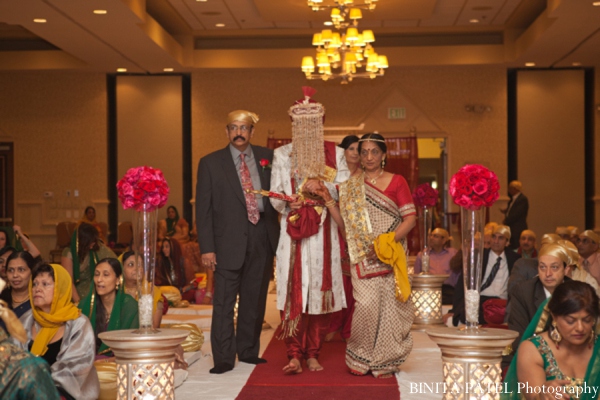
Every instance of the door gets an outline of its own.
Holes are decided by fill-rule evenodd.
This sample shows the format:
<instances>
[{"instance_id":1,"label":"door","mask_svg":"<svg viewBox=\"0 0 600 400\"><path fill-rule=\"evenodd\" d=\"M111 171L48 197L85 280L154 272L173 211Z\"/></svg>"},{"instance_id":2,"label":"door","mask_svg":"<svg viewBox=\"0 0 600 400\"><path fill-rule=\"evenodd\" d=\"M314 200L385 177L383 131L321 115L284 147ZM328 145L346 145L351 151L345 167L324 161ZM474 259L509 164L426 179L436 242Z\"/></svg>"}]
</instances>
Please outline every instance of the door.
<instances>
[{"instance_id":1,"label":"door","mask_svg":"<svg viewBox=\"0 0 600 400\"><path fill-rule=\"evenodd\" d=\"M0 142L0 226L13 226L14 208L14 178L13 173L14 169L13 162L14 158L13 151L13 143Z\"/></svg>"}]
</instances>

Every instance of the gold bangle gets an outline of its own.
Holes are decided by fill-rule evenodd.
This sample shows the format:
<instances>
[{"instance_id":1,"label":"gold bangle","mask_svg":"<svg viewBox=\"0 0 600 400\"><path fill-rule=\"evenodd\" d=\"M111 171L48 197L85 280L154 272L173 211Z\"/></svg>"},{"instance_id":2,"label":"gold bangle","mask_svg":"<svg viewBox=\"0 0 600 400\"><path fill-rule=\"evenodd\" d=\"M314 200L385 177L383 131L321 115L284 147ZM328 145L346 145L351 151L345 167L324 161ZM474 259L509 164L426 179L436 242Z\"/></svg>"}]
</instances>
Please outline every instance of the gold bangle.
<instances>
[{"instance_id":1,"label":"gold bangle","mask_svg":"<svg viewBox=\"0 0 600 400\"><path fill-rule=\"evenodd\" d=\"M326 202L325 201L325 206L328 208L337 206L336 205L336 201L332 199L330 200Z\"/></svg>"}]
</instances>

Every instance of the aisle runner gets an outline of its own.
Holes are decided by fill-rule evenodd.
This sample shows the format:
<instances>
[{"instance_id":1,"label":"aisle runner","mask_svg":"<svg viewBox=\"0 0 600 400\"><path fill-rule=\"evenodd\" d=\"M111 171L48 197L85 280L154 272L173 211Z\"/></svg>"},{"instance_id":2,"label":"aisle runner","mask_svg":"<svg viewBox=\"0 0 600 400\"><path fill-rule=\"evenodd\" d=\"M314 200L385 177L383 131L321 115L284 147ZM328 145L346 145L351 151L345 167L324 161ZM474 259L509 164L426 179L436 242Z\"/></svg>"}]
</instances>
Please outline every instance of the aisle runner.
<instances>
[{"instance_id":1,"label":"aisle runner","mask_svg":"<svg viewBox=\"0 0 600 400\"><path fill-rule=\"evenodd\" d=\"M262 356L269 361L265 364L257 365L237 398L239 400L269 400L274 399L297 400L347 400L358 399L363 400L373 398L382 400L399 399L400 395L396 378L384 379L377 379L370 375L359 377L350 374L345 363L345 352L346 342L340 341L325 342L319 359L325 370L318 372L309 371L304 361L302 366L303 372L297 375L284 375L282 369L287 361L285 345L283 341L276 339L276 333Z\"/></svg>"}]
</instances>

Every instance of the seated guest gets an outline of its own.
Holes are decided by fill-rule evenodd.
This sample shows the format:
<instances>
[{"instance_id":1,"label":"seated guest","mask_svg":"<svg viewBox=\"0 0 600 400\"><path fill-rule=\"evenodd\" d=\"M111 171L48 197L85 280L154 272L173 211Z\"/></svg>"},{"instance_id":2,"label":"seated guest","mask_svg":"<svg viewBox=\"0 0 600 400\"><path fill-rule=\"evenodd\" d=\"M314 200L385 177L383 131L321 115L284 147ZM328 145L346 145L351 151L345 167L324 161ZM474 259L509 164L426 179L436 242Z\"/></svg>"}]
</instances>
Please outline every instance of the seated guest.
<instances>
[{"instance_id":1,"label":"seated guest","mask_svg":"<svg viewBox=\"0 0 600 400\"><path fill-rule=\"evenodd\" d=\"M2 229L0 229L0 250L4 248L5 247L10 245L9 236L6 230Z\"/></svg>"},{"instance_id":2,"label":"seated guest","mask_svg":"<svg viewBox=\"0 0 600 400\"><path fill-rule=\"evenodd\" d=\"M93 283L89 294L81 300L78 306L84 315L88 317L95 333L96 341L95 348L97 355L112 355L110 348L97 336L101 333L114 330L129 329L135 329L139 328L137 301L131 296L119 289L122 270L120 262L115 258L107 258L99 261L95 269Z\"/></svg>"},{"instance_id":3,"label":"seated guest","mask_svg":"<svg viewBox=\"0 0 600 400\"><path fill-rule=\"evenodd\" d=\"M538 262L537 258L520 258L515 263L510 275L508 285L509 293L514 286L518 283L535 277L538 273ZM559 236L555 234L543 234L541 242L541 246L561 240Z\"/></svg>"},{"instance_id":4,"label":"seated guest","mask_svg":"<svg viewBox=\"0 0 600 400\"><path fill-rule=\"evenodd\" d=\"M124 277L122 289L125 293L138 300L137 280L141 267L141 260L137 264L135 261L135 255L133 251L129 251L123 254L123 277ZM159 328L160 326L163 314L164 299L159 288L154 285L153 302L153 328Z\"/></svg>"},{"instance_id":5,"label":"seated guest","mask_svg":"<svg viewBox=\"0 0 600 400\"><path fill-rule=\"evenodd\" d=\"M536 237L535 233L531 230L527 229L522 232L519 241L519 247L516 252L524 259L531 258L537 258L537 251L535 247L536 241Z\"/></svg>"},{"instance_id":6,"label":"seated guest","mask_svg":"<svg viewBox=\"0 0 600 400\"><path fill-rule=\"evenodd\" d=\"M600 386L600 341L596 340L598 331L596 323L600 315L599 298L590 286L582 282L568 281L556 287L551 298L538 311L526 330L516 356L511 365L505 380L505 398L530 400L544 398L574 398L591 399L597 396L594 389ZM539 391L525 390L524 387L545 389L548 397L540 397Z\"/></svg>"},{"instance_id":7,"label":"seated guest","mask_svg":"<svg viewBox=\"0 0 600 400\"><path fill-rule=\"evenodd\" d=\"M446 274L450 275L444 282L442 286L442 304L452 304L452 300L454 292L454 288L458 279L459 272L453 272L450 267L450 261L457 253L456 249L449 247L449 234L445 229L437 228L431 232L429 239L429 274ZM414 273L418 274L422 272L422 252L419 252L416 258L414 266Z\"/></svg>"},{"instance_id":8,"label":"seated guest","mask_svg":"<svg viewBox=\"0 0 600 400\"><path fill-rule=\"evenodd\" d=\"M93 365L95 354L95 334L89 321L72 302L72 281L69 273L59 264L41 264L34 268L29 286L29 290L33 305L32 309L20 317L27 334L28 343L25 347L34 355L44 359L50 365L51 375L58 390L65 399L94 400L98 398L99 392L98 376Z\"/></svg>"},{"instance_id":9,"label":"seated guest","mask_svg":"<svg viewBox=\"0 0 600 400\"><path fill-rule=\"evenodd\" d=\"M102 242L106 243L106 238L104 237L104 233L101 226L96 219L96 211L93 206L87 206L81 220L78 222L78 226L84 223L91 225L98 231L98 237Z\"/></svg>"},{"instance_id":10,"label":"seated guest","mask_svg":"<svg viewBox=\"0 0 600 400\"><path fill-rule=\"evenodd\" d=\"M155 284L159 286L172 286L177 288L181 293L182 299L192 302L195 298L195 287L191 284L187 284L194 279L194 276L186 276L186 272L184 268L180 245L175 239L164 238L161 244L160 250L155 272Z\"/></svg>"},{"instance_id":11,"label":"seated guest","mask_svg":"<svg viewBox=\"0 0 600 400\"><path fill-rule=\"evenodd\" d=\"M580 255L580 259L579 261L583 268L595 278L598 283L600 283L600 257L598 256L598 252L600 240L600 236L591 230L586 230L580 234L577 246Z\"/></svg>"},{"instance_id":12,"label":"seated guest","mask_svg":"<svg viewBox=\"0 0 600 400\"><path fill-rule=\"evenodd\" d=\"M36 399L59 400L60 398L51 376L49 367L46 362L13 344L4 329L0 327L0 398L4 400ZM0 301L0 322L7 327L8 332L16 336L12 340L27 340L26 336L18 333L23 329L21 323L11 310L6 308L6 304ZM5 293L1 290L6 285L4 281L0 280L0 292Z\"/></svg>"},{"instance_id":13,"label":"seated guest","mask_svg":"<svg viewBox=\"0 0 600 400\"><path fill-rule=\"evenodd\" d=\"M566 226L557 226L555 232L555 234L559 236L562 240L570 240L571 236L571 234L569 230Z\"/></svg>"},{"instance_id":14,"label":"seated guest","mask_svg":"<svg viewBox=\"0 0 600 400\"><path fill-rule=\"evenodd\" d=\"M184 218L180 218L177 209L173 206L169 206L167 210L167 218L159 221L158 240L161 241L165 238L171 238L177 240L180 245L185 267L186 274L191 280L195 272L201 271L202 266L200 250L198 242L190 239L190 231L188 222Z\"/></svg>"},{"instance_id":15,"label":"seated guest","mask_svg":"<svg viewBox=\"0 0 600 400\"><path fill-rule=\"evenodd\" d=\"M595 289L596 293L600 298L600 286L594 277L590 274L583 268L579 262L579 253L577 247L573 242L569 241L564 241L562 240L558 242L566 247L568 251L571 258L573 262L568 272L568 275L571 279L587 283Z\"/></svg>"},{"instance_id":16,"label":"seated guest","mask_svg":"<svg viewBox=\"0 0 600 400\"><path fill-rule=\"evenodd\" d=\"M75 285L73 292L73 300L77 302L89 293L95 266L99 260L110 257L115 258L114 252L107 247L100 241L97 229L92 225L85 223L81 223L74 232L71 241L70 246L64 249L61 258L61 264L69 273Z\"/></svg>"},{"instance_id":17,"label":"seated guest","mask_svg":"<svg viewBox=\"0 0 600 400\"><path fill-rule=\"evenodd\" d=\"M26 312L31 309L31 305L29 293L29 283L32 270L36 263L34 258L27 252L13 252L7 261L7 280L10 285L8 289L4 290L0 296L8 305L13 311L18 319ZM6 328L1 321L0 320L0 328Z\"/></svg>"},{"instance_id":18,"label":"seated guest","mask_svg":"<svg viewBox=\"0 0 600 400\"><path fill-rule=\"evenodd\" d=\"M13 230L19 239L19 241L24 251L28 251L37 262L42 262L41 253L34 243L30 240L28 236L23 233L19 225L14 225Z\"/></svg>"},{"instance_id":19,"label":"seated guest","mask_svg":"<svg viewBox=\"0 0 600 400\"><path fill-rule=\"evenodd\" d=\"M11 254L15 252L16 251L13 247L9 246L6 246L1 249L0 250L0 278L4 279L5 281L7 278L6 271L7 261Z\"/></svg>"},{"instance_id":20,"label":"seated guest","mask_svg":"<svg viewBox=\"0 0 600 400\"><path fill-rule=\"evenodd\" d=\"M543 246L540 250L538 262L538 276L534 278L521 282L514 286L510 291L510 301L508 304L508 328L518 332L519 334L513 343L512 348L516 351L521 340L521 336L533 318L539 307L545 300L551 296L555 288L565 280L570 280L567 275L573 262L567 249L562 243L551 243ZM507 357L504 361L510 361L513 357Z\"/></svg>"},{"instance_id":21,"label":"seated guest","mask_svg":"<svg viewBox=\"0 0 600 400\"><path fill-rule=\"evenodd\" d=\"M579 240L579 236L580 232L579 233L579 228L575 226L567 226L567 230L568 230L570 234L570 238L569 239L573 244L577 245L577 244Z\"/></svg>"},{"instance_id":22,"label":"seated guest","mask_svg":"<svg viewBox=\"0 0 600 400\"><path fill-rule=\"evenodd\" d=\"M495 298L508 299L508 278L515 262L520 256L513 251L506 251L511 235L510 228L504 225L499 225L493 230L491 248L484 250L483 258L482 281L480 292L480 304L479 323L484 325L485 321L483 314L483 304L486 300ZM458 279L454 294L452 314L453 314L453 325L457 326L459 322L465 323L464 279L461 274Z\"/></svg>"}]
</instances>

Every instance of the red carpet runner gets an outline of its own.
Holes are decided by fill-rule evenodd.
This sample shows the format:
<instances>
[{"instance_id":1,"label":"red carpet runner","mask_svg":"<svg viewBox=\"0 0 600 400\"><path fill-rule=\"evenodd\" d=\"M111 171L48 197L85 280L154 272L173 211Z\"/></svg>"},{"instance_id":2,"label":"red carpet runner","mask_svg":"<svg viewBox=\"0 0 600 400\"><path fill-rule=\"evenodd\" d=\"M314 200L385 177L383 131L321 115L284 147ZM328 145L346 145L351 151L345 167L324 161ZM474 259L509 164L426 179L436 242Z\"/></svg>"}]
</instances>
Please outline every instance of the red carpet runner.
<instances>
[{"instance_id":1,"label":"red carpet runner","mask_svg":"<svg viewBox=\"0 0 600 400\"><path fill-rule=\"evenodd\" d=\"M400 395L396 378L376 379L372 375L362 376L354 376L349 373L345 361L345 342L340 340L325 343L319 359L325 370L318 372L309 371L304 361L302 366L303 372L297 375L284 375L282 369L287 361L285 343L274 336L262 357L269 361L265 364L257 365L236 400L284 400L358 400L375 399L380 400L399 399Z\"/></svg>"}]
</instances>

